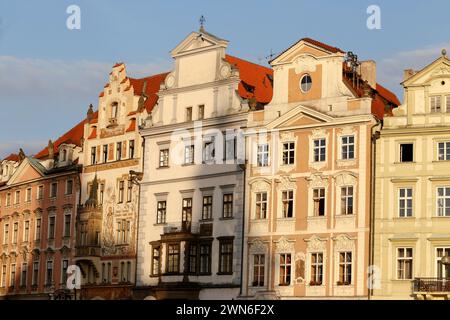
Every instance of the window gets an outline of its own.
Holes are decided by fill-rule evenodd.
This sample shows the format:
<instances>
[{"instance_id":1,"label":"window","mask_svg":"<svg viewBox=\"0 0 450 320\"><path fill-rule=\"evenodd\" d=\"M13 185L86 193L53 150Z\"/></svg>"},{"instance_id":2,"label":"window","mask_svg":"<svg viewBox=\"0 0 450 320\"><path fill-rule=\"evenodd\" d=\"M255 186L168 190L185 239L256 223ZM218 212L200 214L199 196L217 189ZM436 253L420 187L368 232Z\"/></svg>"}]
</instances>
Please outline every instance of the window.
<instances>
[{"instance_id":1,"label":"window","mask_svg":"<svg viewBox=\"0 0 450 320\"><path fill-rule=\"evenodd\" d=\"M208 220L212 219L212 203L213 197L211 196L204 196L203 199L202 218L202 220Z\"/></svg>"},{"instance_id":2,"label":"window","mask_svg":"<svg viewBox=\"0 0 450 320\"><path fill-rule=\"evenodd\" d=\"M400 162L413 162L413 144L411 143L403 143L405 144L400 144Z\"/></svg>"},{"instance_id":3,"label":"window","mask_svg":"<svg viewBox=\"0 0 450 320\"><path fill-rule=\"evenodd\" d=\"M309 92L312 86L312 79L310 75L308 74L307 74L303 76L300 81L300 88L303 93L305 93Z\"/></svg>"},{"instance_id":4,"label":"window","mask_svg":"<svg viewBox=\"0 0 450 320\"><path fill-rule=\"evenodd\" d=\"M121 160L122 156L122 142L117 142L116 145L116 160L119 161Z\"/></svg>"},{"instance_id":5,"label":"window","mask_svg":"<svg viewBox=\"0 0 450 320\"><path fill-rule=\"evenodd\" d=\"M121 261L120 268L120 279L119 281L123 283L124 282L126 282L126 277L125 262L123 261Z\"/></svg>"},{"instance_id":6,"label":"window","mask_svg":"<svg viewBox=\"0 0 450 320\"><path fill-rule=\"evenodd\" d=\"M268 166L269 158L269 145L267 144L261 144L257 146L257 166L259 167L263 167Z\"/></svg>"},{"instance_id":7,"label":"window","mask_svg":"<svg viewBox=\"0 0 450 320\"><path fill-rule=\"evenodd\" d=\"M450 97L448 94L446 97L446 112L449 113L450 111Z\"/></svg>"},{"instance_id":8,"label":"window","mask_svg":"<svg viewBox=\"0 0 450 320\"><path fill-rule=\"evenodd\" d=\"M41 238L41 218L38 218L37 220L36 218L35 234L35 240L40 240Z\"/></svg>"},{"instance_id":9,"label":"window","mask_svg":"<svg viewBox=\"0 0 450 320\"><path fill-rule=\"evenodd\" d=\"M436 260L437 272L436 274L439 279L450 279L450 265L444 265L441 260L445 255L450 256L450 248L448 247L446 248L436 248Z\"/></svg>"},{"instance_id":10,"label":"window","mask_svg":"<svg viewBox=\"0 0 450 320\"><path fill-rule=\"evenodd\" d=\"M326 139L317 139L313 141L314 145L314 162L322 162L326 160Z\"/></svg>"},{"instance_id":11,"label":"window","mask_svg":"<svg viewBox=\"0 0 450 320\"><path fill-rule=\"evenodd\" d=\"M215 158L215 144L214 137L209 137L205 139L209 139L211 140L204 143L203 156L203 163L209 163L214 162Z\"/></svg>"},{"instance_id":12,"label":"window","mask_svg":"<svg viewBox=\"0 0 450 320\"><path fill-rule=\"evenodd\" d=\"M10 206L11 204L11 193L7 193L6 198L6 206Z\"/></svg>"},{"instance_id":13,"label":"window","mask_svg":"<svg viewBox=\"0 0 450 320\"><path fill-rule=\"evenodd\" d=\"M311 280L310 285L314 286L315 285L322 285L323 279L323 253L312 253L311 256Z\"/></svg>"},{"instance_id":14,"label":"window","mask_svg":"<svg viewBox=\"0 0 450 320\"><path fill-rule=\"evenodd\" d=\"M441 217L446 216L446 217L450 216L450 187L438 187L437 190L437 216Z\"/></svg>"},{"instance_id":15,"label":"window","mask_svg":"<svg viewBox=\"0 0 450 320\"><path fill-rule=\"evenodd\" d=\"M132 200L132 196L133 184L131 178L129 181L128 179L127 190L127 202L131 202Z\"/></svg>"},{"instance_id":16,"label":"window","mask_svg":"<svg viewBox=\"0 0 450 320\"><path fill-rule=\"evenodd\" d=\"M4 264L2 267L1 287L5 287L6 285L7 268L6 264L5 266Z\"/></svg>"},{"instance_id":17,"label":"window","mask_svg":"<svg viewBox=\"0 0 450 320\"><path fill-rule=\"evenodd\" d=\"M343 160L347 160L354 159L354 148L355 150L354 136L345 136L341 138L342 144L341 149L342 147L342 152L341 156Z\"/></svg>"},{"instance_id":18,"label":"window","mask_svg":"<svg viewBox=\"0 0 450 320\"><path fill-rule=\"evenodd\" d=\"M200 244L200 264L199 273L202 274L210 274L211 272L211 243L202 243L204 244Z\"/></svg>"},{"instance_id":19,"label":"window","mask_svg":"<svg viewBox=\"0 0 450 320\"><path fill-rule=\"evenodd\" d=\"M193 164L194 162L194 145L188 145L190 146L185 146L184 163L185 164Z\"/></svg>"},{"instance_id":20,"label":"window","mask_svg":"<svg viewBox=\"0 0 450 320\"><path fill-rule=\"evenodd\" d=\"M168 250L167 273L178 273L179 271L180 248L179 244L168 244L167 249Z\"/></svg>"},{"instance_id":21,"label":"window","mask_svg":"<svg viewBox=\"0 0 450 320\"><path fill-rule=\"evenodd\" d=\"M48 239L54 239L55 237L55 216L50 216L49 219L49 224L48 235Z\"/></svg>"},{"instance_id":22,"label":"window","mask_svg":"<svg viewBox=\"0 0 450 320\"><path fill-rule=\"evenodd\" d=\"M256 287L260 287L264 286L265 270L265 255L263 254L257 254L253 255L253 279L252 286Z\"/></svg>"},{"instance_id":23,"label":"window","mask_svg":"<svg viewBox=\"0 0 450 320\"><path fill-rule=\"evenodd\" d=\"M9 240L9 224L5 224L4 227L3 240L3 244L8 244Z\"/></svg>"},{"instance_id":24,"label":"window","mask_svg":"<svg viewBox=\"0 0 450 320\"><path fill-rule=\"evenodd\" d=\"M67 180L66 183L66 195L71 195L73 192L73 180Z\"/></svg>"},{"instance_id":25,"label":"window","mask_svg":"<svg viewBox=\"0 0 450 320\"><path fill-rule=\"evenodd\" d=\"M33 262L33 267L32 284L33 286L37 286L38 285L39 277L39 263L40 262L37 261Z\"/></svg>"},{"instance_id":26,"label":"window","mask_svg":"<svg viewBox=\"0 0 450 320\"><path fill-rule=\"evenodd\" d=\"M431 113L440 113L441 111L441 96L431 96L430 99L430 103Z\"/></svg>"},{"instance_id":27,"label":"window","mask_svg":"<svg viewBox=\"0 0 450 320\"><path fill-rule=\"evenodd\" d=\"M233 216L233 195L232 193L228 193L223 195L223 212L222 217L225 218L232 218Z\"/></svg>"},{"instance_id":28,"label":"window","mask_svg":"<svg viewBox=\"0 0 450 320\"><path fill-rule=\"evenodd\" d=\"M67 281L67 273L69 261L65 259L66 260L62 260L61 273L61 281L63 285L66 285Z\"/></svg>"},{"instance_id":29,"label":"window","mask_svg":"<svg viewBox=\"0 0 450 320\"><path fill-rule=\"evenodd\" d=\"M44 196L44 186L40 185L42 186L38 186L37 198L38 200L42 200Z\"/></svg>"},{"instance_id":30,"label":"window","mask_svg":"<svg viewBox=\"0 0 450 320\"><path fill-rule=\"evenodd\" d=\"M26 191L25 200L27 203L31 202L31 196L32 190L31 188L27 188Z\"/></svg>"},{"instance_id":31,"label":"window","mask_svg":"<svg viewBox=\"0 0 450 320\"><path fill-rule=\"evenodd\" d=\"M97 164L96 163L96 147L91 147L91 165Z\"/></svg>"},{"instance_id":32,"label":"window","mask_svg":"<svg viewBox=\"0 0 450 320\"><path fill-rule=\"evenodd\" d=\"M162 224L166 223L166 208L167 204L166 201L158 201L157 204L157 224Z\"/></svg>"},{"instance_id":33,"label":"window","mask_svg":"<svg viewBox=\"0 0 450 320\"><path fill-rule=\"evenodd\" d=\"M134 140L130 140L129 143L129 158L132 159L134 158L135 154L135 142Z\"/></svg>"},{"instance_id":34,"label":"window","mask_svg":"<svg viewBox=\"0 0 450 320\"><path fill-rule=\"evenodd\" d=\"M164 149L160 150L159 163L159 167L161 168L170 166L169 165L169 149Z\"/></svg>"},{"instance_id":35,"label":"window","mask_svg":"<svg viewBox=\"0 0 450 320\"><path fill-rule=\"evenodd\" d=\"M58 186L57 182L53 182L52 184L51 182L50 194L50 198L56 198L57 196L57 184Z\"/></svg>"},{"instance_id":36,"label":"window","mask_svg":"<svg viewBox=\"0 0 450 320\"><path fill-rule=\"evenodd\" d=\"M352 252L340 252L339 255L339 280L338 285L350 285L352 282Z\"/></svg>"},{"instance_id":37,"label":"window","mask_svg":"<svg viewBox=\"0 0 450 320\"><path fill-rule=\"evenodd\" d=\"M199 105L198 108L198 119L200 120L204 119L204 105Z\"/></svg>"},{"instance_id":38,"label":"window","mask_svg":"<svg viewBox=\"0 0 450 320\"><path fill-rule=\"evenodd\" d=\"M294 142L290 142L288 143L284 143L283 146L283 165L290 165L294 164L295 154L295 144Z\"/></svg>"},{"instance_id":39,"label":"window","mask_svg":"<svg viewBox=\"0 0 450 320\"><path fill-rule=\"evenodd\" d=\"M15 287L16 273L16 264L11 264L10 269L10 287Z\"/></svg>"},{"instance_id":40,"label":"window","mask_svg":"<svg viewBox=\"0 0 450 320\"><path fill-rule=\"evenodd\" d=\"M160 272L160 246L153 246L152 249L152 269L151 271L152 275L158 275Z\"/></svg>"},{"instance_id":41,"label":"window","mask_svg":"<svg viewBox=\"0 0 450 320\"><path fill-rule=\"evenodd\" d=\"M235 135L234 136L230 136L227 134L226 133L225 148L225 161L229 160L233 160L236 159L236 145L237 139Z\"/></svg>"},{"instance_id":42,"label":"window","mask_svg":"<svg viewBox=\"0 0 450 320\"><path fill-rule=\"evenodd\" d=\"M21 287L25 287L27 283L27 270L28 266L27 263L22 263L21 270L21 274L20 285Z\"/></svg>"},{"instance_id":43,"label":"window","mask_svg":"<svg viewBox=\"0 0 450 320\"><path fill-rule=\"evenodd\" d=\"M117 221L117 244L121 245L123 244L127 244L129 243L130 229L130 221L128 220L123 219Z\"/></svg>"},{"instance_id":44,"label":"window","mask_svg":"<svg viewBox=\"0 0 450 320\"><path fill-rule=\"evenodd\" d=\"M445 161L450 160L450 142L441 142L439 143L438 144L438 160L441 161Z\"/></svg>"},{"instance_id":45,"label":"window","mask_svg":"<svg viewBox=\"0 0 450 320\"><path fill-rule=\"evenodd\" d=\"M411 217L412 215L412 206L413 202L412 193L412 188L400 188L399 191L399 202L398 206L399 210L399 217Z\"/></svg>"},{"instance_id":46,"label":"window","mask_svg":"<svg viewBox=\"0 0 450 320\"><path fill-rule=\"evenodd\" d=\"M293 216L293 192L292 190L282 191L282 212L283 218L292 218Z\"/></svg>"},{"instance_id":47,"label":"window","mask_svg":"<svg viewBox=\"0 0 450 320\"><path fill-rule=\"evenodd\" d=\"M67 151L65 148L63 151L62 149L62 154L61 156L62 160L60 161L65 162L67 159Z\"/></svg>"},{"instance_id":48,"label":"window","mask_svg":"<svg viewBox=\"0 0 450 320\"><path fill-rule=\"evenodd\" d=\"M15 191L14 204L16 205L20 203L20 191Z\"/></svg>"},{"instance_id":49,"label":"window","mask_svg":"<svg viewBox=\"0 0 450 320\"><path fill-rule=\"evenodd\" d=\"M190 229L190 224L192 220L192 198L184 198L182 202L182 213L183 231L189 231Z\"/></svg>"},{"instance_id":50,"label":"window","mask_svg":"<svg viewBox=\"0 0 450 320\"><path fill-rule=\"evenodd\" d=\"M46 285L51 285L53 282L53 261L47 261L46 278Z\"/></svg>"},{"instance_id":51,"label":"window","mask_svg":"<svg viewBox=\"0 0 450 320\"><path fill-rule=\"evenodd\" d=\"M119 186L118 199L118 203L123 203L124 199L124 181L119 181Z\"/></svg>"},{"instance_id":52,"label":"window","mask_svg":"<svg viewBox=\"0 0 450 320\"><path fill-rule=\"evenodd\" d=\"M279 285L282 286L286 286L290 285L291 281L291 254L280 254L280 259L279 264L280 262L279 271Z\"/></svg>"},{"instance_id":53,"label":"window","mask_svg":"<svg viewBox=\"0 0 450 320\"><path fill-rule=\"evenodd\" d=\"M18 231L19 223L17 222L16 221L13 225L13 237L12 242L13 244L17 244L18 236Z\"/></svg>"},{"instance_id":54,"label":"window","mask_svg":"<svg viewBox=\"0 0 450 320\"><path fill-rule=\"evenodd\" d=\"M256 212L255 219L266 219L267 215L267 192L259 192L261 193L256 193Z\"/></svg>"},{"instance_id":55,"label":"window","mask_svg":"<svg viewBox=\"0 0 450 320\"><path fill-rule=\"evenodd\" d=\"M119 103L116 102L112 103L111 108L111 118L117 118L118 112L118 104Z\"/></svg>"},{"instance_id":56,"label":"window","mask_svg":"<svg viewBox=\"0 0 450 320\"><path fill-rule=\"evenodd\" d=\"M354 201L354 197L353 186L343 186L345 187L341 187L341 214L344 215L349 215L353 214Z\"/></svg>"},{"instance_id":57,"label":"window","mask_svg":"<svg viewBox=\"0 0 450 320\"><path fill-rule=\"evenodd\" d=\"M314 210L313 215L316 216L325 216L325 189L323 188L318 188L313 190L313 194Z\"/></svg>"},{"instance_id":58,"label":"window","mask_svg":"<svg viewBox=\"0 0 450 320\"><path fill-rule=\"evenodd\" d=\"M103 204L104 196L104 191L105 187L104 183L101 183L99 189L99 198L100 204Z\"/></svg>"},{"instance_id":59,"label":"window","mask_svg":"<svg viewBox=\"0 0 450 320\"><path fill-rule=\"evenodd\" d=\"M402 280L410 280L412 279L413 271L413 249L411 248L397 248L397 279Z\"/></svg>"},{"instance_id":60,"label":"window","mask_svg":"<svg viewBox=\"0 0 450 320\"><path fill-rule=\"evenodd\" d=\"M108 160L108 145L103 145L103 163L106 163Z\"/></svg>"},{"instance_id":61,"label":"window","mask_svg":"<svg viewBox=\"0 0 450 320\"><path fill-rule=\"evenodd\" d=\"M24 227L23 240L24 242L28 242L29 240L30 221L28 220L24 222Z\"/></svg>"},{"instance_id":62,"label":"window","mask_svg":"<svg viewBox=\"0 0 450 320\"><path fill-rule=\"evenodd\" d=\"M225 240L220 240L219 247L219 273L222 274L232 274L233 254L233 240L229 239Z\"/></svg>"},{"instance_id":63,"label":"window","mask_svg":"<svg viewBox=\"0 0 450 320\"><path fill-rule=\"evenodd\" d=\"M66 214L64 217L64 237L70 237L71 229L71 214Z\"/></svg>"},{"instance_id":64,"label":"window","mask_svg":"<svg viewBox=\"0 0 450 320\"><path fill-rule=\"evenodd\" d=\"M198 249L197 244L191 243L189 246L189 254L188 259L189 259L188 264L189 270L188 268L189 273L194 274L198 273L197 272L197 259Z\"/></svg>"},{"instance_id":65,"label":"window","mask_svg":"<svg viewBox=\"0 0 450 320\"><path fill-rule=\"evenodd\" d=\"M192 121L192 107L187 107L186 110L186 120L187 122Z\"/></svg>"}]
</instances>

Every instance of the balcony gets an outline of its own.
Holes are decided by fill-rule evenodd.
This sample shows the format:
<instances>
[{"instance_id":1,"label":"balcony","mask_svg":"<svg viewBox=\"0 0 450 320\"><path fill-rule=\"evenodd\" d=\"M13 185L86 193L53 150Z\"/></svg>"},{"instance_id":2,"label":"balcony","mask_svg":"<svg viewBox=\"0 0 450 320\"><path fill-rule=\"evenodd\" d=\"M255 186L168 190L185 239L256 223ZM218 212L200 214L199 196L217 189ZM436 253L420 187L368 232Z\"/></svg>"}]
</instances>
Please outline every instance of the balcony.
<instances>
[{"instance_id":1,"label":"balcony","mask_svg":"<svg viewBox=\"0 0 450 320\"><path fill-rule=\"evenodd\" d=\"M76 249L76 257L99 257L101 254L101 248L98 246L77 246Z\"/></svg>"},{"instance_id":2,"label":"balcony","mask_svg":"<svg viewBox=\"0 0 450 320\"><path fill-rule=\"evenodd\" d=\"M169 234L184 233L190 233L194 234L199 232L199 225L190 221L181 221L183 222L169 223L164 226L164 233L165 235Z\"/></svg>"},{"instance_id":3,"label":"balcony","mask_svg":"<svg viewBox=\"0 0 450 320\"><path fill-rule=\"evenodd\" d=\"M428 299L439 298L437 297L443 298L450 299L450 278L445 279L439 278L415 278L413 281L413 294L419 299Z\"/></svg>"}]
</instances>

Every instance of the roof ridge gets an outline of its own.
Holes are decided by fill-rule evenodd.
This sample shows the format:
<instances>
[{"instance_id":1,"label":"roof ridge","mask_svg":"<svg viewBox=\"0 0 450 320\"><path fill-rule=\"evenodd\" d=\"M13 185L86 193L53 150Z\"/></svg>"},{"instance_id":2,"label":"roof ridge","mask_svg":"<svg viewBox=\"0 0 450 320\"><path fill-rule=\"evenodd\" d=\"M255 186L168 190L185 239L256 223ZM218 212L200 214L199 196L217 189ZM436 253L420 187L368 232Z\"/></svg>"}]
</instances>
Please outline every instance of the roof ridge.
<instances>
[{"instance_id":1,"label":"roof ridge","mask_svg":"<svg viewBox=\"0 0 450 320\"><path fill-rule=\"evenodd\" d=\"M263 68L268 70L273 71L270 67L264 66L255 62L250 61L239 57L228 54L226 54L226 56L236 59L238 59L245 62L255 65L255 66Z\"/></svg>"}]
</instances>

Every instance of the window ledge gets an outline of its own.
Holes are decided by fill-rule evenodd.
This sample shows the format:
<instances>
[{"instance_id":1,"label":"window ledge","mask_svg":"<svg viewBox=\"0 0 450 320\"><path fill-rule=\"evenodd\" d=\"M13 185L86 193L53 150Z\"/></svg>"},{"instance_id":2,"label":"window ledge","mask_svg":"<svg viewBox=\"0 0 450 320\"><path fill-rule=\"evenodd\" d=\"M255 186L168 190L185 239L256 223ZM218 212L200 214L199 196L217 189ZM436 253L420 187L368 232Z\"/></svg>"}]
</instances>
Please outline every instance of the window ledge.
<instances>
[{"instance_id":1,"label":"window ledge","mask_svg":"<svg viewBox=\"0 0 450 320\"><path fill-rule=\"evenodd\" d=\"M212 218L210 219L200 219L199 222L201 223L205 223L212 222L215 220Z\"/></svg>"},{"instance_id":2,"label":"window ledge","mask_svg":"<svg viewBox=\"0 0 450 320\"><path fill-rule=\"evenodd\" d=\"M217 272L217 275L233 275L233 272Z\"/></svg>"},{"instance_id":3,"label":"window ledge","mask_svg":"<svg viewBox=\"0 0 450 320\"><path fill-rule=\"evenodd\" d=\"M220 217L219 220L222 221L232 220L235 218L233 217Z\"/></svg>"},{"instance_id":4,"label":"window ledge","mask_svg":"<svg viewBox=\"0 0 450 320\"><path fill-rule=\"evenodd\" d=\"M170 169L170 166L160 166L156 168L157 170Z\"/></svg>"},{"instance_id":5,"label":"window ledge","mask_svg":"<svg viewBox=\"0 0 450 320\"><path fill-rule=\"evenodd\" d=\"M184 163L180 166L184 167L191 166L195 165L195 163Z\"/></svg>"},{"instance_id":6,"label":"window ledge","mask_svg":"<svg viewBox=\"0 0 450 320\"><path fill-rule=\"evenodd\" d=\"M166 223L157 223L153 224L153 226L164 226L168 224Z\"/></svg>"}]
</instances>

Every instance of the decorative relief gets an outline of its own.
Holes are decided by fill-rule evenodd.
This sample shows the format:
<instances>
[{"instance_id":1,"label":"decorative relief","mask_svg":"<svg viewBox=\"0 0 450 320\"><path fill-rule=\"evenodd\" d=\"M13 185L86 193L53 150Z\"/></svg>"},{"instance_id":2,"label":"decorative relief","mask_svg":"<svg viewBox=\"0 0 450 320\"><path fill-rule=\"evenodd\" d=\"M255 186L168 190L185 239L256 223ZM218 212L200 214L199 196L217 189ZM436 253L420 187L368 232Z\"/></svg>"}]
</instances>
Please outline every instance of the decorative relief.
<instances>
[{"instance_id":1,"label":"decorative relief","mask_svg":"<svg viewBox=\"0 0 450 320\"><path fill-rule=\"evenodd\" d=\"M278 241L274 241L276 244L276 252L279 253L293 252L294 250L294 245L295 241L289 241L286 237L282 236Z\"/></svg>"},{"instance_id":2,"label":"decorative relief","mask_svg":"<svg viewBox=\"0 0 450 320\"><path fill-rule=\"evenodd\" d=\"M306 257L305 253L301 252L295 254L295 280L296 284L301 284L305 282L305 265Z\"/></svg>"},{"instance_id":3,"label":"decorative relief","mask_svg":"<svg viewBox=\"0 0 450 320\"><path fill-rule=\"evenodd\" d=\"M288 176L283 176L276 180L279 184L279 190L296 190L297 188L296 180L291 178Z\"/></svg>"},{"instance_id":4,"label":"decorative relief","mask_svg":"<svg viewBox=\"0 0 450 320\"><path fill-rule=\"evenodd\" d=\"M320 239L317 235L313 235L310 239L306 240L305 238L305 241L307 241L307 247L308 251L312 252L313 251L325 251L326 249L326 240L324 240Z\"/></svg>"},{"instance_id":5,"label":"decorative relief","mask_svg":"<svg viewBox=\"0 0 450 320\"><path fill-rule=\"evenodd\" d=\"M355 246L355 244L354 240L353 240L346 235L341 235L343 234L339 235L335 238L333 239L335 243L334 242L334 247L335 251L350 251L354 250Z\"/></svg>"},{"instance_id":6,"label":"decorative relief","mask_svg":"<svg viewBox=\"0 0 450 320\"><path fill-rule=\"evenodd\" d=\"M270 183L263 180L257 180L253 182L250 182L252 189L252 191L256 192L265 191L269 191L271 186L270 187Z\"/></svg>"},{"instance_id":7,"label":"decorative relief","mask_svg":"<svg viewBox=\"0 0 450 320\"><path fill-rule=\"evenodd\" d=\"M286 132L281 132L279 136L281 142L291 141L295 141L296 139L295 135L293 131L288 131Z\"/></svg>"},{"instance_id":8,"label":"decorative relief","mask_svg":"<svg viewBox=\"0 0 450 320\"><path fill-rule=\"evenodd\" d=\"M250 243L250 247L249 250L250 254L265 254L267 251L267 244L266 244L262 241L259 239L255 239Z\"/></svg>"},{"instance_id":9,"label":"decorative relief","mask_svg":"<svg viewBox=\"0 0 450 320\"><path fill-rule=\"evenodd\" d=\"M117 136L122 135L125 133L125 128L123 125L119 125L111 128L105 129L101 129L100 134L100 138L105 138Z\"/></svg>"},{"instance_id":10,"label":"decorative relief","mask_svg":"<svg viewBox=\"0 0 450 320\"><path fill-rule=\"evenodd\" d=\"M328 134L325 129L321 128L316 128L318 129L313 129L311 132L310 138L312 139L323 138L327 138L328 136Z\"/></svg>"},{"instance_id":11,"label":"decorative relief","mask_svg":"<svg viewBox=\"0 0 450 320\"><path fill-rule=\"evenodd\" d=\"M432 74L432 76L433 76L450 75L450 68L444 66L440 66L442 67L436 69Z\"/></svg>"},{"instance_id":12,"label":"decorative relief","mask_svg":"<svg viewBox=\"0 0 450 320\"><path fill-rule=\"evenodd\" d=\"M348 135L352 135L356 133L356 131L354 127L351 127L347 126L345 127L340 130L340 134L344 136Z\"/></svg>"},{"instance_id":13,"label":"decorative relief","mask_svg":"<svg viewBox=\"0 0 450 320\"><path fill-rule=\"evenodd\" d=\"M313 57L309 55L304 55L300 56L294 60L294 65L296 65L295 70L296 74L302 74L300 73L310 72L312 73L316 71L317 64L317 60Z\"/></svg>"},{"instance_id":14,"label":"decorative relief","mask_svg":"<svg viewBox=\"0 0 450 320\"><path fill-rule=\"evenodd\" d=\"M346 172L344 173L340 173L335 175L334 177L336 186L340 187L343 186L356 186L358 181L357 178L356 174L355 174L351 172Z\"/></svg>"},{"instance_id":15,"label":"decorative relief","mask_svg":"<svg viewBox=\"0 0 450 320\"><path fill-rule=\"evenodd\" d=\"M329 177L325 176L320 173L315 173L317 174L312 174L311 176L307 178L308 184L310 188L317 188L321 187L326 188L328 185L329 181Z\"/></svg>"}]
</instances>

